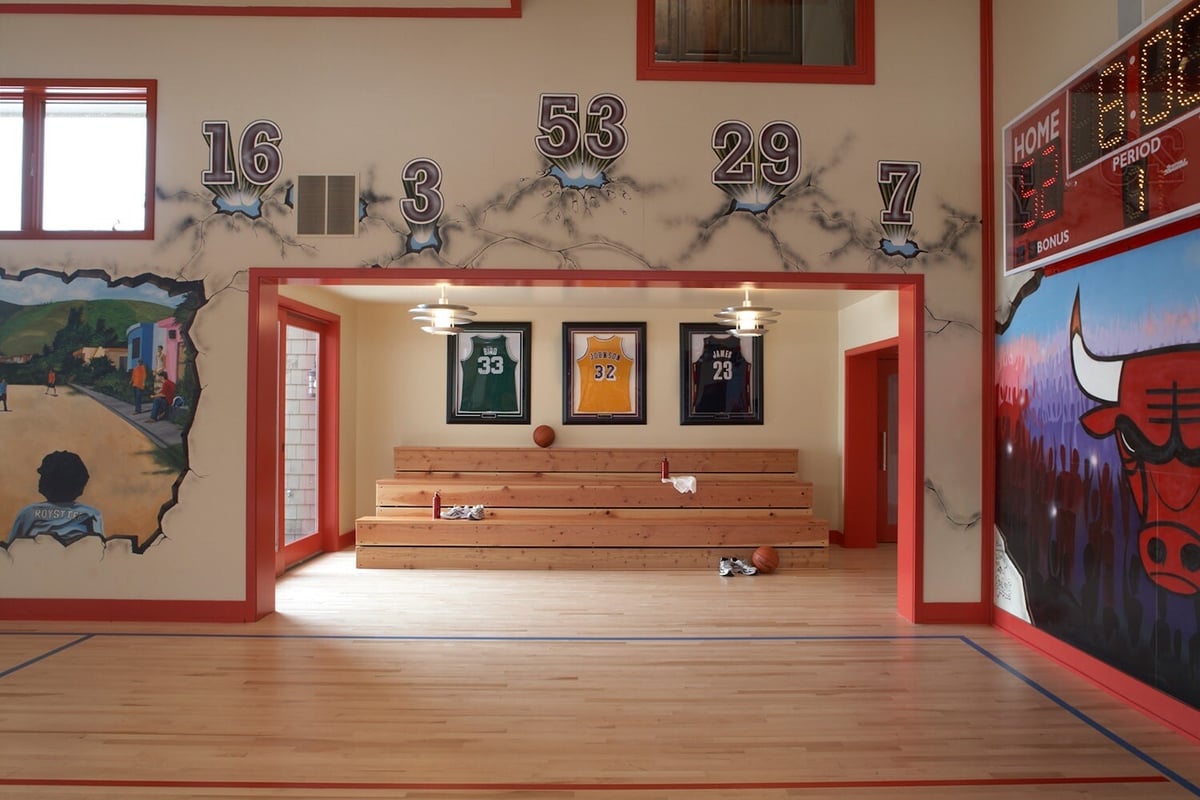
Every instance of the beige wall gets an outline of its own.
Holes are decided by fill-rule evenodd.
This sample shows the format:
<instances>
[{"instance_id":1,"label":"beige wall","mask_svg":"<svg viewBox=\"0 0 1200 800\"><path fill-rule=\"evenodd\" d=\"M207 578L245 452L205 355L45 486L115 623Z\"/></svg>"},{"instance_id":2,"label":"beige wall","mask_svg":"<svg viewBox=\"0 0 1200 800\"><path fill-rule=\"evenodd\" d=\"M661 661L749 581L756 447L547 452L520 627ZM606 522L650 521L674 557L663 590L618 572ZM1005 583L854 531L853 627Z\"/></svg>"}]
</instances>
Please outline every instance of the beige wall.
<instances>
[{"instance_id":1,"label":"beige wall","mask_svg":"<svg viewBox=\"0 0 1200 800\"><path fill-rule=\"evenodd\" d=\"M1000 216L1006 192L1003 171L1003 127L1069 80L1131 32L1119 29L1119 0L1057 0L1050 2L1035 0L1005 0L994 4L995 119L996 221L996 323L1006 320L1021 287L1038 272L1033 270L1008 277L1002 275L1004 236ZM1149 20L1173 4L1174 0L1142 0L1142 21ZM1038 25L1028 25L1027 20L1037 18ZM1029 58L1030 53L1038 54L1037 58Z\"/></svg>"},{"instance_id":2,"label":"beige wall","mask_svg":"<svg viewBox=\"0 0 1200 800\"><path fill-rule=\"evenodd\" d=\"M846 424L845 369L845 352L861 346L893 338L898 336L898 294L894 292L881 292L867 296L840 311L838 317L837 385L838 389L836 426L838 431L844 433ZM844 498L840 491L836 500L838 512L836 525L830 525L840 531ZM844 435L839 435L838 444L839 470L843 468L844 450Z\"/></svg>"},{"instance_id":3,"label":"beige wall","mask_svg":"<svg viewBox=\"0 0 1200 800\"><path fill-rule=\"evenodd\" d=\"M841 273L922 272L931 316L954 323L926 336L926 478L964 516L981 508L979 380L962 381L981 370L978 8L962 0L876 0L876 82L873 86L659 82L637 82L634 70L634 0L528 0L516 20L391 20L19 15L0 17L0 75L151 77L159 81L157 230L154 242L6 242L0 261L3 270L104 268L113 278L153 273L203 281L211 298L194 323L203 393L190 443L191 467L160 544L141 556L28 541L0 563L0 593L6 596L57 596L242 599L245 586L246 268L257 266L421 266L456 273L464 267L636 269L807 270ZM355 172L381 200L356 238L297 240L292 213L280 202L265 222L215 218L198 178L207 165L201 122L227 119L235 133L259 117L274 120L283 130L284 176L317 171ZM538 180L544 165L532 147L539 93L618 94L628 103L629 148L614 167L610 186L585 203ZM726 199L711 183L713 126L732 117L757 128L774 119L792 121L803 140L803 177L766 216L723 215ZM926 494L926 601L979 601L979 531L953 525ZM434 158L443 167L447 243L440 254L403 255L397 206L403 165L416 156ZM922 162L913 235L926 253L902 264L877 252L882 203L875 175L879 159ZM357 392L356 456L375 461L378 443L363 428L369 394ZM824 454L807 472L838 472L835 431L807 431ZM355 350L360 372L374 363L360 330ZM376 407L380 424L397 431L396 409ZM790 395L768 393L768 413L788 408ZM355 462L356 507L370 470ZM651 414L675 416L664 393ZM359 325L378 312L358 308ZM571 441L603 435L579 430ZM661 430L664 441L686 433Z\"/></svg>"},{"instance_id":4,"label":"beige wall","mask_svg":"<svg viewBox=\"0 0 1200 800\"><path fill-rule=\"evenodd\" d=\"M1056 0L1052 3L1036 0L1005 0L994 4L994 48L995 170L997 307L999 319L1003 319L1020 287L1035 271L1022 273L1007 279L1002 276L1004 235L1001 225L1006 190L1003 172L1003 128L1072 77L1121 38L1118 22L1118 0ZM1158 12L1165 4L1159 0L1143 0L1143 16L1147 18ZM1038 19L1038 25L1029 25L1029 19ZM1061 35L1069 29L1071 36Z\"/></svg>"},{"instance_id":5,"label":"beige wall","mask_svg":"<svg viewBox=\"0 0 1200 800\"><path fill-rule=\"evenodd\" d=\"M392 445L531 446L532 428L544 423L556 428L556 446L605 447L616 441L644 447L795 447L801 451L801 473L814 483L815 512L836 527L840 518L840 436L837 421L838 394L837 311L787 311L764 342L764 424L760 426L680 426L679 421L679 322L705 322L714 309L659 308L639 309L594 307L579 309L476 307L480 320L530 321L533 325L531 343L531 422L527 425L446 424L446 340L420 332L401 304L348 301L327 290L287 287L285 293L353 320L354 348L343 347L344 362L353 366L343 377L343 517L374 513L374 480L390 475ZM647 325L647 415L646 425L562 425L561 324L566 321L581 322L645 321ZM361 421L354 435L346 435L347 419ZM347 486L346 474L358 476Z\"/></svg>"}]
</instances>

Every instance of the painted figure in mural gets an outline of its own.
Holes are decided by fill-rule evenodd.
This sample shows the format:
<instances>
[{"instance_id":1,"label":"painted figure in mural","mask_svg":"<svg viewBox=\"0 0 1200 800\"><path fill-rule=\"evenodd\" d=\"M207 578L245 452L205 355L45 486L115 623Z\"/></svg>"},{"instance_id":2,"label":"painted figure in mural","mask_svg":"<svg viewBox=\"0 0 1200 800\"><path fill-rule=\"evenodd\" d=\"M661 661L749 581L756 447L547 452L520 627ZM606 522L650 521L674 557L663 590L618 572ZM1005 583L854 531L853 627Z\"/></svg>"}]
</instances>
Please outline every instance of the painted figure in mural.
<instances>
[{"instance_id":1,"label":"painted figure in mural","mask_svg":"<svg viewBox=\"0 0 1200 800\"><path fill-rule=\"evenodd\" d=\"M57 376L56 372L53 368L49 368L46 380L46 389L44 394L52 394L53 396L57 396L56 383L57 385Z\"/></svg>"},{"instance_id":2,"label":"painted figure in mural","mask_svg":"<svg viewBox=\"0 0 1200 800\"><path fill-rule=\"evenodd\" d=\"M102 513L94 507L77 502L78 497L83 493L90 476L81 458L75 453L68 451L56 451L45 455L38 470L39 475L38 490L46 501L28 505L17 513L5 546L20 538L33 538L43 534L53 536L65 546L89 535L103 535Z\"/></svg>"},{"instance_id":3,"label":"painted figure in mural","mask_svg":"<svg viewBox=\"0 0 1200 800\"><path fill-rule=\"evenodd\" d=\"M1200 421L1195 412L1200 391L1200 345L1179 345L1120 356L1098 357L1089 352L1083 338L1078 293L1070 321L1071 356L1074 378L1083 393L1102 404L1079 417L1084 430L1094 438L1115 437L1129 491L1141 523L1137 544L1145 572L1155 584L1178 595L1195 595L1200 589L1200 439L1196 427Z\"/></svg>"},{"instance_id":4,"label":"painted figure in mural","mask_svg":"<svg viewBox=\"0 0 1200 800\"><path fill-rule=\"evenodd\" d=\"M154 368L156 373L165 372L167 368L166 363L166 357L163 346L159 345L156 350L155 357L155 366Z\"/></svg>"},{"instance_id":5,"label":"painted figure in mural","mask_svg":"<svg viewBox=\"0 0 1200 800\"><path fill-rule=\"evenodd\" d=\"M6 378L0 375L0 404L2 404L4 413L9 411L7 403L8 384Z\"/></svg>"},{"instance_id":6,"label":"painted figure in mural","mask_svg":"<svg viewBox=\"0 0 1200 800\"><path fill-rule=\"evenodd\" d=\"M139 414L143 412L142 406L147 375L147 368L139 358L131 372L130 381L133 393L134 401L134 413Z\"/></svg>"},{"instance_id":7,"label":"painted figure in mural","mask_svg":"<svg viewBox=\"0 0 1200 800\"><path fill-rule=\"evenodd\" d=\"M165 371L158 372L159 384L153 397L149 420L156 421L166 419L175 397L176 385L170 379Z\"/></svg>"}]
</instances>

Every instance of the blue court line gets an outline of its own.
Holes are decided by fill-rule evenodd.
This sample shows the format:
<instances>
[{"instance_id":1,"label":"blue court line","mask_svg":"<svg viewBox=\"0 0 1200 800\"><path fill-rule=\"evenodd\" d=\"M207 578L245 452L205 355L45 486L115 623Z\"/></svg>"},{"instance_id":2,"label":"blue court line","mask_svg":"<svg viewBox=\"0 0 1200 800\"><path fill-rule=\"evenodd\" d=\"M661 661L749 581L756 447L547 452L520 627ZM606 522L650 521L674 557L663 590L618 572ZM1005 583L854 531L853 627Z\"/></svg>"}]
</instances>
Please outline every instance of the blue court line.
<instances>
[{"instance_id":1,"label":"blue court line","mask_svg":"<svg viewBox=\"0 0 1200 800\"><path fill-rule=\"evenodd\" d=\"M1158 772L1190 792L1195 796L1200 797L1200 786L1193 783L1142 751L1085 714L969 638L962 636L962 641L1061 708Z\"/></svg>"},{"instance_id":2,"label":"blue court line","mask_svg":"<svg viewBox=\"0 0 1200 800\"><path fill-rule=\"evenodd\" d=\"M6 670L0 672L1 678L90 639L123 637L146 638L201 638L281 640L404 641L431 642L537 642L592 643L701 642L808 642L831 641L956 641L967 645L1124 750L1196 797L1200 797L1200 787L1185 778L1125 740L966 636L950 634L906 635L851 635L763 636L741 635L703 636L490 636L409 635L261 634L114 632L88 633L0 631L0 636L78 636L75 640Z\"/></svg>"},{"instance_id":3,"label":"blue court line","mask_svg":"<svg viewBox=\"0 0 1200 800\"><path fill-rule=\"evenodd\" d=\"M1 671L0 672L0 678L3 678L22 669L45 659L60 652L73 647L93 637L92 634L57 634L60 636L69 636L74 635L80 637L72 641L39 655L22 663Z\"/></svg>"}]
</instances>

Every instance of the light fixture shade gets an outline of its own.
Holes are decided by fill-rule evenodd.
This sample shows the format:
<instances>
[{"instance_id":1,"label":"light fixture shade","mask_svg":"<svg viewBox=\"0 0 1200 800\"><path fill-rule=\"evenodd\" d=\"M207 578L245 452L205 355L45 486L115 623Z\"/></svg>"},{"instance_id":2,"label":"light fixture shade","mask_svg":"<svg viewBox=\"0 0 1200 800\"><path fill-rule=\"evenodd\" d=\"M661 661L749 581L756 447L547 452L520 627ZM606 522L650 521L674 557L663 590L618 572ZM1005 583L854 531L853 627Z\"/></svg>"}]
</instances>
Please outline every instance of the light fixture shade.
<instances>
[{"instance_id":1,"label":"light fixture shade","mask_svg":"<svg viewBox=\"0 0 1200 800\"><path fill-rule=\"evenodd\" d=\"M747 288L743 303L739 306L728 307L714 314L722 324L731 326L733 334L740 337L753 337L762 336L769 329L765 326L775 324L781 312L777 311L770 307L752 305Z\"/></svg>"},{"instance_id":2,"label":"light fixture shade","mask_svg":"<svg viewBox=\"0 0 1200 800\"><path fill-rule=\"evenodd\" d=\"M441 295L439 301L433 304L421 304L408 310L414 322L425 322L430 324L422 325L421 330L428 333L442 335L455 335L463 330L462 325L469 324L476 313L467 306L448 303L445 294L445 286L441 286Z\"/></svg>"}]
</instances>

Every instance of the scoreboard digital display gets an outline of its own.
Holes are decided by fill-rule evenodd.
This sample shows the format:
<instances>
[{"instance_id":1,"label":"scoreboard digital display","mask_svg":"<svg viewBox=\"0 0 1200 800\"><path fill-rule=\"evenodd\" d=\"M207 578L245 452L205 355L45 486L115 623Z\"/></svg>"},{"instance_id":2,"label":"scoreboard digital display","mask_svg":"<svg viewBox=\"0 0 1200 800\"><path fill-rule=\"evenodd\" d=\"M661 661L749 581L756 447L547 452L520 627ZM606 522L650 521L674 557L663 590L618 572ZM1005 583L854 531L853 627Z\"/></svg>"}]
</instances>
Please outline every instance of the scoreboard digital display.
<instances>
[{"instance_id":1,"label":"scoreboard digital display","mask_svg":"<svg viewBox=\"0 0 1200 800\"><path fill-rule=\"evenodd\" d=\"M1200 0L1188 0L1153 19L1003 128L1005 176L1004 225L1005 236L1004 273L1008 274L1049 265L1195 213L1200 205ZM1192 155L1197 157L1196 167L1189 166Z\"/></svg>"}]
</instances>

